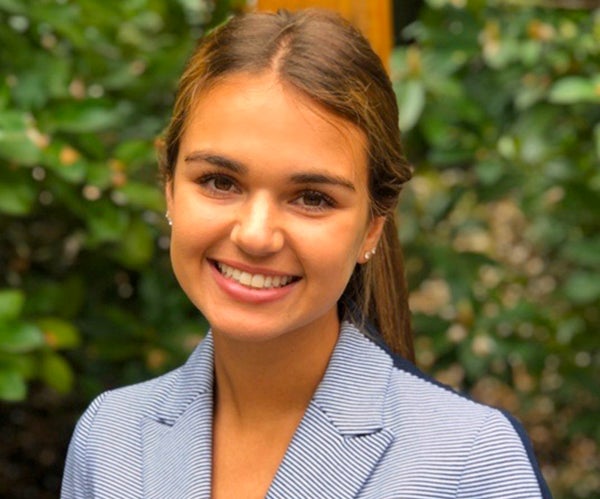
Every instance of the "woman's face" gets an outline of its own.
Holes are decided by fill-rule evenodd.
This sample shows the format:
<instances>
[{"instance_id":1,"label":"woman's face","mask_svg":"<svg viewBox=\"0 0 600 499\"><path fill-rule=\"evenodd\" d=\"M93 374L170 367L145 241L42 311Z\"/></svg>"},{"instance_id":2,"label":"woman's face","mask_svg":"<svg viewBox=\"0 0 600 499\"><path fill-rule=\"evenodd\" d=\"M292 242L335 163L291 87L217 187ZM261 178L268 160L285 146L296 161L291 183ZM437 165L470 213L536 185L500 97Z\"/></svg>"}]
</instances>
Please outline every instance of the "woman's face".
<instances>
[{"instance_id":1,"label":"woman's face","mask_svg":"<svg viewBox=\"0 0 600 499\"><path fill-rule=\"evenodd\" d=\"M383 225L383 217L369 217L366 138L359 128L319 107L298 92L281 84L271 72L258 75L235 75L218 84L199 98L183 135L173 179L166 188L168 207L172 219L171 256L174 271L182 288L209 321L215 335L225 335L240 340L265 340L309 330L338 332L337 303L357 263L364 263L364 253L375 247Z\"/></svg>"}]
</instances>

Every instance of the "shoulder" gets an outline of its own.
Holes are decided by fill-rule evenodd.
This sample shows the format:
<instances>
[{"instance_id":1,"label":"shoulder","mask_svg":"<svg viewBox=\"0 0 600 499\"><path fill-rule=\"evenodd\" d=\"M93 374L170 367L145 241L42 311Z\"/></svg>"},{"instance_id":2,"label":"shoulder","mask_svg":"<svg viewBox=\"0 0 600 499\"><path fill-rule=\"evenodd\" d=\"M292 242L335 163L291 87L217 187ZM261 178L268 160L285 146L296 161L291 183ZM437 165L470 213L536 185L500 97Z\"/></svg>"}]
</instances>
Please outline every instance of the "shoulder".
<instances>
[{"instance_id":1,"label":"shoulder","mask_svg":"<svg viewBox=\"0 0 600 499\"><path fill-rule=\"evenodd\" d=\"M91 403L77 425L84 430L89 427L96 426L105 419L110 420L112 426L126 425L147 417L166 422L174 421L187 407L198 394L212 390L213 380L213 351L212 336L209 335L198 345L185 364L176 369L156 378L136 384L108 391L102 394Z\"/></svg>"},{"instance_id":2,"label":"shoulder","mask_svg":"<svg viewBox=\"0 0 600 499\"><path fill-rule=\"evenodd\" d=\"M135 384L106 391L97 396L90 404L79 420L76 427L76 434L88 435L93 428L97 430L99 425L105 420L110 421L112 428L125 425L129 422L133 424L146 416L153 414L163 405L165 400L170 396L181 375L182 368L181 367L150 380Z\"/></svg>"},{"instance_id":3,"label":"shoulder","mask_svg":"<svg viewBox=\"0 0 600 499\"><path fill-rule=\"evenodd\" d=\"M132 485L128 497L138 497L140 492L136 489L142 482L143 442L142 428L146 422L151 421L171 426L199 395L212 390L212 341L208 336L197 348L184 365L159 377L140 383L104 392L91 403L78 421L70 443L64 472L62 497L91 497L87 490L91 483L105 482L109 488L110 477L118 476L124 479L120 483Z\"/></svg>"},{"instance_id":4,"label":"shoulder","mask_svg":"<svg viewBox=\"0 0 600 499\"><path fill-rule=\"evenodd\" d=\"M551 497L540 471L530 442L521 424L511 415L501 410L477 402L430 377L406 360L394 354L376 338L370 338L373 348L382 352L391 362L384 406L384 427L394 435L394 441L385 459L386 465L379 470L384 474L414 474L430 477L431 482L425 480L418 483L423 490L430 487L433 495L452 492L457 497L488 497L503 490L503 497Z\"/></svg>"},{"instance_id":5,"label":"shoulder","mask_svg":"<svg viewBox=\"0 0 600 499\"><path fill-rule=\"evenodd\" d=\"M139 383L107 391L98 396L89 406L77 424L75 436L88 436L90 432L101 433L106 426L113 435L119 428L126 429L132 425L138 425L140 420L149 418L167 422L174 421L186 408L198 394L212 389L212 338L206 338L196 349L185 364L174 370L153 379Z\"/></svg>"},{"instance_id":6,"label":"shoulder","mask_svg":"<svg viewBox=\"0 0 600 499\"><path fill-rule=\"evenodd\" d=\"M141 475L141 444L140 427L143 419L154 412L167 397L170 389L177 382L181 368L149 381L101 393L92 401L78 421L69 445L63 478L61 497L76 498L92 497L92 493L88 489L94 481L94 477L101 469L105 473L112 469L117 475L126 472L136 476L130 483L141 483L137 477ZM125 457L128 466L123 466ZM130 491L134 497L136 493Z\"/></svg>"}]
</instances>

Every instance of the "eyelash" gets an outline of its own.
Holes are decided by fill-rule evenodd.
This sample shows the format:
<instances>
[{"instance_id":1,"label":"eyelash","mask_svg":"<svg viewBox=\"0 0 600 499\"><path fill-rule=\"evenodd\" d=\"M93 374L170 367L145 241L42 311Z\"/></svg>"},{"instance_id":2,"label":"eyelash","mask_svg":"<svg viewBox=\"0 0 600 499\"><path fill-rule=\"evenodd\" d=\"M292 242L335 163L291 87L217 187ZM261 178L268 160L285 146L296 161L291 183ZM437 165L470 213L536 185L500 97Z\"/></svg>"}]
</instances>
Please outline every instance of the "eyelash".
<instances>
[{"instance_id":1,"label":"eyelash","mask_svg":"<svg viewBox=\"0 0 600 499\"><path fill-rule=\"evenodd\" d=\"M220 194L229 193L236 188L236 184L235 180L230 177L226 175L220 174L207 174L200 177L197 181L198 184L212 192ZM230 185L230 189L226 190L217 188L214 184L215 181L227 181Z\"/></svg>"},{"instance_id":2,"label":"eyelash","mask_svg":"<svg viewBox=\"0 0 600 499\"><path fill-rule=\"evenodd\" d=\"M300 204L303 209L314 212L318 212L327 210L336 206L335 200L326 194L317 190L307 189L299 193L294 199L294 204ZM227 175L221 174L209 173L198 178L196 182L201 186L213 193L222 195L238 191L236 180ZM320 204L314 205L302 203L302 199L308 196L316 197ZM214 184L217 181L225 181L229 183L229 189L226 190L217 188Z\"/></svg>"},{"instance_id":3,"label":"eyelash","mask_svg":"<svg viewBox=\"0 0 600 499\"><path fill-rule=\"evenodd\" d=\"M303 208L304 208L310 211L323 211L336 206L335 201L329 196L319 191L311 190L305 190L300 193L295 199L295 201L299 201L303 198L307 196L313 196L319 199L320 204L318 205L303 204Z\"/></svg>"}]
</instances>

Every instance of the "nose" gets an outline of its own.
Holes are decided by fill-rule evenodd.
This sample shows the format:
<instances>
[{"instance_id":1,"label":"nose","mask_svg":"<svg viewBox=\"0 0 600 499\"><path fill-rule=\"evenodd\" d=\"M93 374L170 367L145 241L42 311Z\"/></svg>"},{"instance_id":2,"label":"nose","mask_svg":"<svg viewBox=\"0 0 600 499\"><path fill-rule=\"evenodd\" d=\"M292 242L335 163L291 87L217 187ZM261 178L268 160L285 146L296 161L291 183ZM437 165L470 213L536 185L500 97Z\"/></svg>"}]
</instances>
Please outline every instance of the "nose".
<instances>
[{"instance_id":1,"label":"nose","mask_svg":"<svg viewBox=\"0 0 600 499\"><path fill-rule=\"evenodd\" d=\"M284 236L279 224L277 209L274 203L265 195L257 195L247 199L239 209L231 234L231 240L244 252L253 256L267 256L280 250L284 244Z\"/></svg>"}]
</instances>

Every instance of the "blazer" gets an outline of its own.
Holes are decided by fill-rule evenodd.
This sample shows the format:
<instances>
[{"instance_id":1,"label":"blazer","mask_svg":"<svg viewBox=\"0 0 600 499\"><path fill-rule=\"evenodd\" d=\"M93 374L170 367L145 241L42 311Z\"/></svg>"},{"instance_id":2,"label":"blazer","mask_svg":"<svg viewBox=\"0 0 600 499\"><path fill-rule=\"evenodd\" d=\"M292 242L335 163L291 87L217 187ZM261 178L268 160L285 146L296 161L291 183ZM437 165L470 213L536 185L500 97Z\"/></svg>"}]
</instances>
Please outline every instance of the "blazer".
<instances>
[{"instance_id":1,"label":"blazer","mask_svg":"<svg viewBox=\"0 0 600 499\"><path fill-rule=\"evenodd\" d=\"M537 465L530 444L519 423L501 411L476 403L429 379L408 362L394 355L376 338L369 338L350 323L344 322L327 370L291 442L267 493L267 498L370 498L374 499L397 498L551 498ZM213 344L210 332L183 366L161 377L139 384L104 393L94 400L77 424L69 449L61 494L62 499L105 498L137 498L158 499L209 498L211 490L211 456L213 389Z\"/></svg>"}]
</instances>

